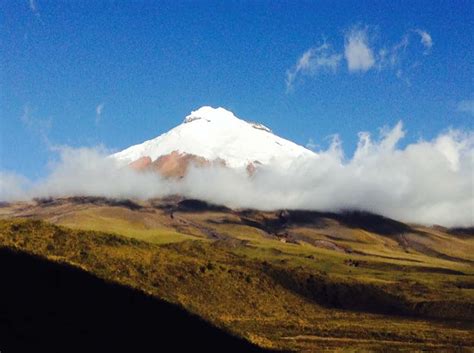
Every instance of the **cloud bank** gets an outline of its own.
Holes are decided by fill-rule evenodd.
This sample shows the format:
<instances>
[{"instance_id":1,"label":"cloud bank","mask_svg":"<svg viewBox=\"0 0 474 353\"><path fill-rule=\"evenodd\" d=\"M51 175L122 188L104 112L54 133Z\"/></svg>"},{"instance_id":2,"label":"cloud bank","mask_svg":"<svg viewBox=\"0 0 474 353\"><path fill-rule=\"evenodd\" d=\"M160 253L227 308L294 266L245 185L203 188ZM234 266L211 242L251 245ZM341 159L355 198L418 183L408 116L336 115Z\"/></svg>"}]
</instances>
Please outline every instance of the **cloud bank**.
<instances>
[{"instance_id":1,"label":"cloud bank","mask_svg":"<svg viewBox=\"0 0 474 353\"><path fill-rule=\"evenodd\" d=\"M48 177L35 183L28 182L25 178L9 173L0 173L0 200L9 201L38 197L54 197L79 195L145 199L177 194L235 208L278 209L300 209L330 211L349 209L365 210L407 222L453 226L472 226L474 207L473 183L474 157L474 134L450 130L429 141L420 141L399 149L398 144L404 135L401 122L390 130L383 130L379 139L373 139L367 132L360 133L356 151L350 159L345 158L338 138L334 139L330 147L311 159L294 160L287 169L276 163L262 166L250 178L245 170L236 170L218 166L206 168L192 168L182 180L165 179L154 173L136 172L127 167L121 167L102 149L86 148L74 149L65 147L60 150L60 159L52 168Z\"/></svg>"}]
</instances>

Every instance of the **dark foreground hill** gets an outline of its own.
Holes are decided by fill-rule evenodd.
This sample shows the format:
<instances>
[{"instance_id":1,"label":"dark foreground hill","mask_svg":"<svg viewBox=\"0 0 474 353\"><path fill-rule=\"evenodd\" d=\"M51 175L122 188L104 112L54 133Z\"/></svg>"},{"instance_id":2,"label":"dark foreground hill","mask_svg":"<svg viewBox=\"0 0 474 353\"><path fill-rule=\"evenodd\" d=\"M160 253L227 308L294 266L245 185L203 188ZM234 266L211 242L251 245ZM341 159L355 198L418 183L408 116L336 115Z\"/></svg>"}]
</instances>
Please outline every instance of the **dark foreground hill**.
<instances>
[{"instance_id":1,"label":"dark foreground hill","mask_svg":"<svg viewBox=\"0 0 474 353\"><path fill-rule=\"evenodd\" d=\"M175 305L163 301L132 288L102 280L82 270L69 265L50 261L25 253L4 248L0 250L0 279L1 283L0 300L0 347L3 352L209 352L269 352L213 326L196 316Z\"/></svg>"}]
</instances>

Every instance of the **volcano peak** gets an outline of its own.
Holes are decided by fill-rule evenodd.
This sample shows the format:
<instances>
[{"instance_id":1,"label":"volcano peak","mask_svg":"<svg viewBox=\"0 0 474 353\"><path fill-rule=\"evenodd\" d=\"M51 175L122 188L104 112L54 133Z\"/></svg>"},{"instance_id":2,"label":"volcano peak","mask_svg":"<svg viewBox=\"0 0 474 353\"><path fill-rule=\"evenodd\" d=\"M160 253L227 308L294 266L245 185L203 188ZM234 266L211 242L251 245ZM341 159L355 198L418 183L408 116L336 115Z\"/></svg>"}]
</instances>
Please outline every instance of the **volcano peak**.
<instances>
[{"instance_id":1,"label":"volcano peak","mask_svg":"<svg viewBox=\"0 0 474 353\"><path fill-rule=\"evenodd\" d=\"M226 121L239 120L232 112L225 109L221 107L215 108L208 106L204 106L190 113L185 119L183 123L189 123L196 120L204 120L208 122L215 121L213 122L220 121Z\"/></svg>"},{"instance_id":2,"label":"volcano peak","mask_svg":"<svg viewBox=\"0 0 474 353\"><path fill-rule=\"evenodd\" d=\"M261 124L242 120L235 116L232 112L220 107L216 108L208 106L203 106L185 117L183 123L156 138L128 148L111 156L122 162L132 163L144 157L149 157L153 162L162 156L167 155L175 151L182 154L190 154L210 161L219 160L224 161L227 166L235 168L246 167L252 162L257 161L261 164L276 162L283 166L288 165L294 160L298 158L318 156L315 153L301 146L273 134L270 129Z\"/></svg>"}]
</instances>

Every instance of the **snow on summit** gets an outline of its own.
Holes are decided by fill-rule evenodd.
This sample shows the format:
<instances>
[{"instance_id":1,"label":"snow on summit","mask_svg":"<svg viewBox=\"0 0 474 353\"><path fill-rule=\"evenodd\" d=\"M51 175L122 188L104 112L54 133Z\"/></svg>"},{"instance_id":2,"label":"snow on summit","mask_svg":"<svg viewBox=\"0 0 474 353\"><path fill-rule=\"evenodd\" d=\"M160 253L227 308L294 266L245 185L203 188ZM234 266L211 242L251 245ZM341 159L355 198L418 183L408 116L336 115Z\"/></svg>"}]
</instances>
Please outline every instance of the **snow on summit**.
<instances>
[{"instance_id":1,"label":"snow on summit","mask_svg":"<svg viewBox=\"0 0 474 353\"><path fill-rule=\"evenodd\" d=\"M148 157L153 161L174 151L185 154L191 154L210 160L222 159L230 167L234 168L245 167L252 163L267 164L273 162L287 164L297 158L318 156L313 152L292 142L274 135L269 128L261 124L249 122L239 119L231 112L223 108L214 108L205 106L194 111L185 118L182 124L155 138L130 147L111 156L121 161L131 163L143 157Z\"/></svg>"}]
</instances>

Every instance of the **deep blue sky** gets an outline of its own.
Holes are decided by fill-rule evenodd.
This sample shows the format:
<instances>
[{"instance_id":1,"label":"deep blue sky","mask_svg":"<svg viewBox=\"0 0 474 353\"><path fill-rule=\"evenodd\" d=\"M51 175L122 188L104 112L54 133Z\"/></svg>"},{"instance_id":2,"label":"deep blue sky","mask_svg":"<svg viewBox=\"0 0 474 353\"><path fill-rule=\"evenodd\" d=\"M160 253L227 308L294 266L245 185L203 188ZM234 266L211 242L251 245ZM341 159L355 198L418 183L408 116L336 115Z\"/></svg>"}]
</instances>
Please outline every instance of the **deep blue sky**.
<instances>
[{"instance_id":1,"label":"deep blue sky","mask_svg":"<svg viewBox=\"0 0 474 353\"><path fill-rule=\"evenodd\" d=\"M86 146L102 145L117 150L156 136L179 124L189 112L203 105L221 106L233 111L238 117L262 122L279 135L304 145L311 139L321 147L327 146L327 136L339 132L348 156L353 152L359 130L377 133L378 128L403 120L408 133L406 142L432 138L449 127L472 131L474 87L473 1L467 1L254 1L87 1L5 0L0 3L0 170L14 171L34 179L45 175L48 161L55 157L47 142L57 145ZM337 54L344 54L344 39L355 27L366 32L368 45L376 56L379 50L393 48L406 37L410 41L405 50L397 52L397 63L355 72L348 71L347 61L342 57L336 70L320 70L311 75L302 70L289 91L285 82L287 73L307 50L320 46L325 39ZM429 50L421 44L417 30L429 32L433 45ZM96 113L98 105L103 105L99 120Z\"/></svg>"}]
</instances>

